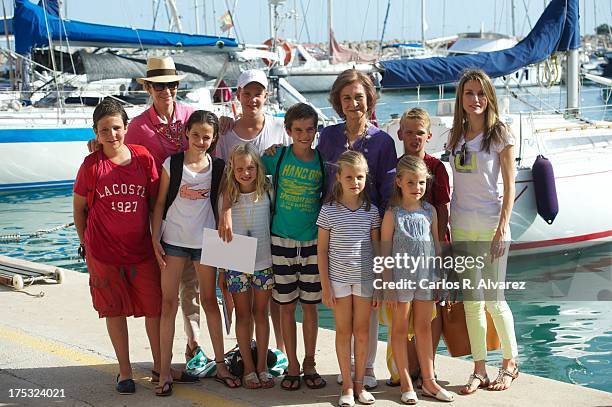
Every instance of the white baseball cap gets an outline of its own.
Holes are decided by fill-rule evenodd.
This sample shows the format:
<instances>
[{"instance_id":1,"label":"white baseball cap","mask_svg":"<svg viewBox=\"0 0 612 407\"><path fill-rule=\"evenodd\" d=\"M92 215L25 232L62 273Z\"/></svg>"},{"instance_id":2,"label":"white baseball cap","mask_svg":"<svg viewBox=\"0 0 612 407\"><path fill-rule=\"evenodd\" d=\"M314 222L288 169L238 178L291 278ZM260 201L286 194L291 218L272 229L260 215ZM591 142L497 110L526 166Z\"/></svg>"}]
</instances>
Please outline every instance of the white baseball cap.
<instances>
[{"instance_id":1,"label":"white baseball cap","mask_svg":"<svg viewBox=\"0 0 612 407\"><path fill-rule=\"evenodd\" d=\"M266 90L268 86L268 80L265 73L260 70L252 69L242 72L240 75L237 82L237 88L243 88L249 84L253 82L260 83Z\"/></svg>"}]
</instances>

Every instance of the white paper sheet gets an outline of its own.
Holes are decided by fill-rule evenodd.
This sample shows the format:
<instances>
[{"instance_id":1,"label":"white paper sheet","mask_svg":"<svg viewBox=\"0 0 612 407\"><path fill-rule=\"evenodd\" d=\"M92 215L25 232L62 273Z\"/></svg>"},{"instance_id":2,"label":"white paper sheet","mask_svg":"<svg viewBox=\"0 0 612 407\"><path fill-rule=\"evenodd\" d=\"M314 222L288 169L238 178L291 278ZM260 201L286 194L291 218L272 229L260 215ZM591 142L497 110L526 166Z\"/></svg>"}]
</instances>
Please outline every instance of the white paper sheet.
<instances>
[{"instance_id":1,"label":"white paper sheet","mask_svg":"<svg viewBox=\"0 0 612 407\"><path fill-rule=\"evenodd\" d=\"M203 233L202 252L200 263L216 267L253 274L255 265L257 244L257 238L234 234L231 242L224 242L218 235L217 230L205 228Z\"/></svg>"}]
</instances>

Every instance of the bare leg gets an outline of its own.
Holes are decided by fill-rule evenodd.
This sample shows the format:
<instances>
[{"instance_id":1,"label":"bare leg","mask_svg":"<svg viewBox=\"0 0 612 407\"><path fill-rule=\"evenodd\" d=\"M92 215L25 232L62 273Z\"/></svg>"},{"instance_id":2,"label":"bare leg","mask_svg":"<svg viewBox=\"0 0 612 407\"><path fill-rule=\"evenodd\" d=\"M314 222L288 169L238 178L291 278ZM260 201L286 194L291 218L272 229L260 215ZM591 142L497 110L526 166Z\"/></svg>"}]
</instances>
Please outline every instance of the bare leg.
<instances>
[{"instance_id":1,"label":"bare leg","mask_svg":"<svg viewBox=\"0 0 612 407\"><path fill-rule=\"evenodd\" d=\"M316 346L318 330L318 319L317 304L306 304L302 303L303 319L303 334L305 350L305 355L303 369L304 375L315 374L316 370L314 366L315 362L314 358ZM312 380L308 378L305 381L309 387L315 386L316 387L324 385L324 379L317 377L316 379ZM350 348L350 340L349 342L349 350Z\"/></svg>"},{"instance_id":2,"label":"bare leg","mask_svg":"<svg viewBox=\"0 0 612 407\"><path fill-rule=\"evenodd\" d=\"M171 373L172 352L175 329L175 323L178 306L178 295L180 279L186 262L186 258L173 256L166 256L166 267L161 274L162 306L161 319L159 323L159 341L161 349L161 365L157 371L160 373L160 384L167 382L172 380ZM151 347L153 352L153 345Z\"/></svg>"},{"instance_id":3,"label":"bare leg","mask_svg":"<svg viewBox=\"0 0 612 407\"><path fill-rule=\"evenodd\" d=\"M276 341L276 347L284 353L285 353L285 346L284 342L281 322L280 305L272 301L271 300L269 305L270 311L270 315L272 322L273 327Z\"/></svg>"},{"instance_id":4,"label":"bare leg","mask_svg":"<svg viewBox=\"0 0 612 407\"><path fill-rule=\"evenodd\" d=\"M256 388L261 387L254 382L245 383L244 376L249 374L255 372L255 368L253 358L251 353L252 325L252 290L250 287L247 291L239 293L232 293L233 300L235 305L236 317L236 334L244 365L243 378L243 383L246 388Z\"/></svg>"},{"instance_id":5,"label":"bare leg","mask_svg":"<svg viewBox=\"0 0 612 407\"><path fill-rule=\"evenodd\" d=\"M354 392L358 395L364 390L363 379L366 372L366 367L369 347L368 346L369 339L370 317L372 309L371 306L372 302L371 298L367 298L356 296L351 296L353 312L352 319L352 333L354 337L355 374ZM343 377L343 384L350 379L350 371L348 371L349 377Z\"/></svg>"},{"instance_id":6,"label":"bare leg","mask_svg":"<svg viewBox=\"0 0 612 407\"><path fill-rule=\"evenodd\" d=\"M216 270L210 266L198 265L198 275L200 287L200 291L201 303L204 309L206 316L208 329L213 348L215 360L219 362L224 360L224 355L223 332L222 321L216 295ZM224 363L217 363L217 373L221 378L231 375Z\"/></svg>"},{"instance_id":7,"label":"bare leg","mask_svg":"<svg viewBox=\"0 0 612 407\"><path fill-rule=\"evenodd\" d=\"M408 371L407 343L408 325L408 316L410 309L410 302L406 303L398 302L396 307L392 311L392 332L391 339L394 358L400 378L400 388L402 393L414 390Z\"/></svg>"},{"instance_id":8,"label":"bare leg","mask_svg":"<svg viewBox=\"0 0 612 407\"><path fill-rule=\"evenodd\" d=\"M297 358L296 329L295 311L297 303L297 300L292 303L280 305L281 315L281 323L288 361L288 375L294 376L298 376L300 372L300 364ZM282 386L285 383L281 383Z\"/></svg>"},{"instance_id":9,"label":"bare leg","mask_svg":"<svg viewBox=\"0 0 612 407\"><path fill-rule=\"evenodd\" d=\"M434 301L429 301L413 300L414 324L417 340L416 346L423 380L422 384L423 388L433 394L437 394L441 389L434 379L433 358L433 353L431 339L431 316L434 305Z\"/></svg>"},{"instance_id":10,"label":"bare leg","mask_svg":"<svg viewBox=\"0 0 612 407\"><path fill-rule=\"evenodd\" d=\"M353 393L353 381L351 377L351 339L353 332L353 311L352 296L350 296L340 298L336 298L336 303L333 309L336 328L335 342L336 352L342 378L342 395L348 395ZM362 375L359 380L363 379Z\"/></svg>"},{"instance_id":11,"label":"bare leg","mask_svg":"<svg viewBox=\"0 0 612 407\"><path fill-rule=\"evenodd\" d=\"M270 290L252 289L253 293L253 305L252 312L255 322L255 332L258 354L258 361L256 369L257 372L267 372L267 365L266 361L267 357L267 352L269 344L269 338L270 330L267 312L272 292Z\"/></svg>"},{"instance_id":12,"label":"bare leg","mask_svg":"<svg viewBox=\"0 0 612 407\"><path fill-rule=\"evenodd\" d=\"M106 320L107 330L113 346L119 365L119 381L132 378L132 370L129 355L129 343L126 317L107 317Z\"/></svg>"}]
</instances>

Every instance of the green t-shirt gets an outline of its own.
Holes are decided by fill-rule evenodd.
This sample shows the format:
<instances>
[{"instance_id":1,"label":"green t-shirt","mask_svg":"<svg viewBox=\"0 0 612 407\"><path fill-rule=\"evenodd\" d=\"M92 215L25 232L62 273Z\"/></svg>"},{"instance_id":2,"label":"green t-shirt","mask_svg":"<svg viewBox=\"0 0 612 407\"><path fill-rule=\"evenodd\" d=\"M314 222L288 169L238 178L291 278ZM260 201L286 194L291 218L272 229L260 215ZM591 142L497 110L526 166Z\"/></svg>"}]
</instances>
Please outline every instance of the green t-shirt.
<instances>
[{"instance_id":1,"label":"green t-shirt","mask_svg":"<svg viewBox=\"0 0 612 407\"><path fill-rule=\"evenodd\" d=\"M319 152L315 150L315 156L313 160L307 162L297 159L292 151L292 146L287 146L283 157L279 171L278 189L276 193L275 212L272 223L272 233L281 237L293 239L299 241L309 241L317 238L317 227L316 223L320 207L320 200L323 183L323 176L320 163ZM274 156L263 156L262 159L266 169L266 174L274 176L282 148L278 148Z\"/></svg>"}]
</instances>

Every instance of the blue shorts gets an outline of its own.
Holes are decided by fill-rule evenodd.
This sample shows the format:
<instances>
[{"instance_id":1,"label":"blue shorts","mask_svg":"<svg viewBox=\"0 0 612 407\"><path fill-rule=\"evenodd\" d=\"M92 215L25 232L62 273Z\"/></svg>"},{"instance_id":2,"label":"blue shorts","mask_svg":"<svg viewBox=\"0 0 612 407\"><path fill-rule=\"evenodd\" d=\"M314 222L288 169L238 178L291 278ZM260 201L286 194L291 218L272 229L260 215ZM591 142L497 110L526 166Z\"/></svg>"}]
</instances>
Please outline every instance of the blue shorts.
<instances>
[{"instance_id":1,"label":"blue shorts","mask_svg":"<svg viewBox=\"0 0 612 407\"><path fill-rule=\"evenodd\" d=\"M201 257L202 249L188 248L178 246L169 244L162 241L161 243L162 247L167 255L177 257L181 257L188 258L192 261L200 261Z\"/></svg>"}]
</instances>

